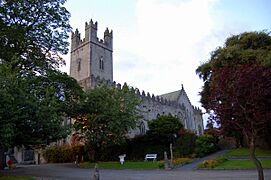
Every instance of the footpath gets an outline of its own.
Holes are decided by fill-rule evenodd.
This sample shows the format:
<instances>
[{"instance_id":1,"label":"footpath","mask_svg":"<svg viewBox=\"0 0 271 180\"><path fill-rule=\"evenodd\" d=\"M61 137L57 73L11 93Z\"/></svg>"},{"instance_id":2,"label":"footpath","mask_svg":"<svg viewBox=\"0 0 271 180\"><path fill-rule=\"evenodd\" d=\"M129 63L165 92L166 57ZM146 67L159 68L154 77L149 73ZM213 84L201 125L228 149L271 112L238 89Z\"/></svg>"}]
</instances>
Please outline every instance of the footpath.
<instances>
[{"instance_id":1,"label":"footpath","mask_svg":"<svg viewBox=\"0 0 271 180\"><path fill-rule=\"evenodd\" d=\"M195 159L190 163L185 165L181 165L173 169L174 170L195 170L197 169L197 165L202 162L206 160L215 159L215 158L223 155L230 150L221 150L219 151L218 151L214 153L204 157Z\"/></svg>"}]
</instances>

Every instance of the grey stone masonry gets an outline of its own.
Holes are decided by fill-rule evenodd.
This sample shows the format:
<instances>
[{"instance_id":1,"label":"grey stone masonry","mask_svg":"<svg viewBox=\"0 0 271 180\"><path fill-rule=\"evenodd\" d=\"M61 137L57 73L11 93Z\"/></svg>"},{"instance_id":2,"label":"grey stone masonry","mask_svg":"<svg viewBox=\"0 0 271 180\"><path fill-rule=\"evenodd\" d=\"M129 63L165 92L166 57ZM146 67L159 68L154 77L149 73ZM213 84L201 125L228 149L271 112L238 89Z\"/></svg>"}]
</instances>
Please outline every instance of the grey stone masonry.
<instances>
[{"instance_id":1,"label":"grey stone masonry","mask_svg":"<svg viewBox=\"0 0 271 180\"><path fill-rule=\"evenodd\" d=\"M77 28L72 34L71 37L71 56L70 75L80 82L81 80L85 83L91 83L91 81L86 80L92 75L113 81L113 58L112 54L113 50L113 32L106 29L104 32L104 38L100 40L97 36L98 25L97 22L93 23L92 19L90 22L85 24L85 37L82 41L81 36ZM83 88L89 88L93 85L87 84L88 86Z\"/></svg>"},{"instance_id":2,"label":"grey stone masonry","mask_svg":"<svg viewBox=\"0 0 271 180\"><path fill-rule=\"evenodd\" d=\"M77 80L84 90L95 88L98 83L102 82L114 88L122 88L121 84L116 83L113 79L113 59L112 55L113 51L113 32L106 29L104 33L104 38L100 40L97 36L97 32L98 26L97 22L93 23L92 19L90 22L85 24L85 38L81 40L80 34L77 29L72 33L71 40L71 58L70 75ZM142 118L137 128L130 131L130 137L141 134L145 134L148 129L147 122L161 115L172 115L180 118L185 128L199 135L203 134L203 124L202 113L200 109L192 105L182 85L180 90L157 96L144 91L140 92L137 88L136 91L137 97L143 102L137 107L141 113Z\"/></svg>"}]
</instances>

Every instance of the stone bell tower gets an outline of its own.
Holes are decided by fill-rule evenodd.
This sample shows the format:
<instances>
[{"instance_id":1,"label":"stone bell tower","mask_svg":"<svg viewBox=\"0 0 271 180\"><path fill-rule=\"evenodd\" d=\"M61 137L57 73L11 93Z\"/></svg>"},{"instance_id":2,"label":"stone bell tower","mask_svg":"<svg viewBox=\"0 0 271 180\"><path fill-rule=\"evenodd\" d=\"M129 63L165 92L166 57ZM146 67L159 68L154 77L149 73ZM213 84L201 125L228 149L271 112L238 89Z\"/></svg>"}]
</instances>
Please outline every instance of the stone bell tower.
<instances>
[{"instance_id":1,"label":"stone bell tower","mask_svg":"<svg viewBox=\"0 0 271 180\"><path fill-rule=\"evenodd\" d=\"M71 39L71 48L70 71L70 75L78 81L81 86L85 89L89 89L94 87L93 78L98 78L106 80L113 81L113 55L112 57L113 49L113 32L108 30L108 28L105 30L103 39L99 39L97 36L98 24L97 22L93 23L92 19L89 23L85 22L85 38L82 40L79 32L77 28L75 32L72 32Z\"/></svg>"}]
</instances>

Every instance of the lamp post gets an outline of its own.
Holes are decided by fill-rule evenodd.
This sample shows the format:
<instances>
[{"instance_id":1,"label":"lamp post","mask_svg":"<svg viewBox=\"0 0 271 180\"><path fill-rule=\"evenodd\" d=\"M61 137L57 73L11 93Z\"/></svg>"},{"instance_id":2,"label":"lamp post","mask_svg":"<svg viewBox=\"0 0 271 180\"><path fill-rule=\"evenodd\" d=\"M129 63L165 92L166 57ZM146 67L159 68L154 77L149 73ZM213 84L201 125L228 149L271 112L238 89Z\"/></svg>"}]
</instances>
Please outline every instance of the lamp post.
<instances>
[{"instance_id":1,"label":"lamp post","mask_svg":"<svg viewBox=\"0 0 271 180\"><path fill-rule=\"evenodd\" d=\"M175 134L174 133L171 137L170 150L170 167L173 168L173 144L175 140L175 138L178 136Z\"/></svg>"},{"instance_id":2,"label":"lamp post","mask_svg":"<svg viewBox=\"0 0 271 180\"><path fill-rule=\"evenodd\" d=\"M173 154L172 143L170 143L170 166L172 169L173 165Z\"/></svg>"}]
</instances>

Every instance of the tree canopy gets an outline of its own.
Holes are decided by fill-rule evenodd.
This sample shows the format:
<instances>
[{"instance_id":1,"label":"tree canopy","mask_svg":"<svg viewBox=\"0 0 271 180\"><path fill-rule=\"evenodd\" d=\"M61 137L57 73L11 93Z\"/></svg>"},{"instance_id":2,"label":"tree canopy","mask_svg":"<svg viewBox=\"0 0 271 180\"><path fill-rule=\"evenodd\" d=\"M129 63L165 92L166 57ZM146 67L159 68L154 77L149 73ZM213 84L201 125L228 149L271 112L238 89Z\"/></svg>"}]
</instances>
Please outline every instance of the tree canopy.
<instances>
[{"instance_id":1,"label":"tree canopy","mask_svg":"<svg viewBox=\"0 0 271 180\"><path fill-rule=\"evenodd\" d=\"M179 118L170 115L168 116L160 116L153 120L148 122L148 125L149 129L147 132L147 134L151 139L158 140L158 142L169 143L167 144L172 143L174 137L175 138L176 138L179 131L183 126Z\"/></svg>"},{"instance_id":2,"label":"tree canopy","mask_svg":"<svg viewBox=\"0 0 271 180\"><path fill-rule=\"evenodd\" d=\"M70 13L64 7L65 0L33 0L29 1L23 0L5 0L0 2L0 97L0 148L4 146L45 144L64 137L69 133L63 125L63 118L71 113L82 91L77 82L66 74L61 72L57 69L60 65L64 65L64 61L60 56L68 52L68 45L67 38L71 28L69 24Z\"/></svg>"},{"instance_id":3,"label":"tree canopy","mask_svg":"<svg viewBox=\"0 0 271 180\"><path fill-rule=\"evenodd\" d=\"M77 109L79 115L75 117L76 120L74 124L75 129L80 130L84 133L80 135L82 136L85 143L90 146L91 150L96 153L95 158L99 158L97 153L102 146L104 147L117 144L123 142L127 136L128 131L136 127L139 116L136 107L139 103L136 97L135 90L125 85L121 89L104 86L103 85L85 93L85 97L80 102Z\"/></svg>"},{"instance_id":4,"label":"tree canopy","mask_svg":"<svg viewBox=\"0 0 271 180\"><path fill-rule=\"evenodd\" d=\"M69 23L69 19L70 15L63 5L66 0L33 0L29 1L23 0L3 0L0 5L0 42L1 48L0 57L1 61L5 61L10 63L13 69L16 67L20 67L20 71L24 71L26 73L35 73L44 74L49 70L55 69L65 63L61 56L62 54L66 54L68 51L68 41L67 43L68 34L71 30Z\"/></svg>"},{"instance_id":5,"label":"tree canopy","mask_svg":"<svg viewBox=\"0 0 271 180\"><path fill-rule=\"evenodd\" d=\"M259 173L259 179L263 179L262 169L260 163L255 157L255 139L266 134L268 126L271 124L271 70L271 40L270 33L263 31L261 32L251 32L233 36L227 39L225 45L212 52L210 60L198 67L197 72L204 82L204 85L201 93L201 101L203 105L210 114L210 119L215 121L220 124L223 131L229 134L229 131L242 132L250 146L251 152L251 157L258 169Z\"/></svg>"}]
</instances>

